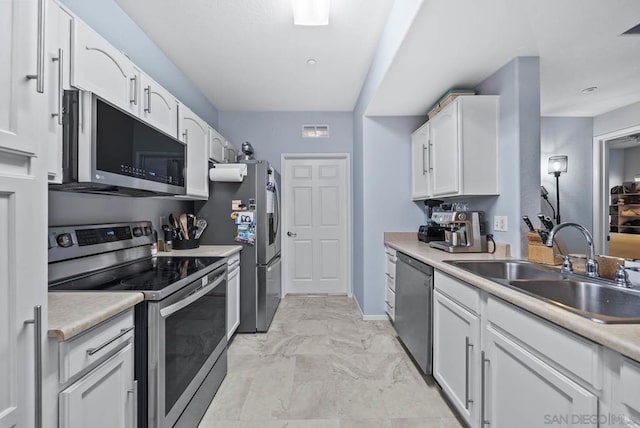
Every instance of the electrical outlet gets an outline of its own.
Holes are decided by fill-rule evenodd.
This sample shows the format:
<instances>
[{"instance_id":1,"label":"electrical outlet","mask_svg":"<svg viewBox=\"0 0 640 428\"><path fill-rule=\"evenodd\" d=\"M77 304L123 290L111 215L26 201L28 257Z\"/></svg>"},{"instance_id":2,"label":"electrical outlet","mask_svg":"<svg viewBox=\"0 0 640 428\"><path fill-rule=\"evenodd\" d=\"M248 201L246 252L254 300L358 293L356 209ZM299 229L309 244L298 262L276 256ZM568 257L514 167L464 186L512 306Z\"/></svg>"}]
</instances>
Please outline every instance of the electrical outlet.
<instances>
[{"instance_id":1,"label":"electrical outlet","mask_svg":"<svg viewBox=\"0 0 640 428\"><path fill-rule=\"evenodd\" d=\"M494 226L493 228L494 232L504 232L508 231L508 217L506 216L494 216Z\"/></svg>"}]
</instances>

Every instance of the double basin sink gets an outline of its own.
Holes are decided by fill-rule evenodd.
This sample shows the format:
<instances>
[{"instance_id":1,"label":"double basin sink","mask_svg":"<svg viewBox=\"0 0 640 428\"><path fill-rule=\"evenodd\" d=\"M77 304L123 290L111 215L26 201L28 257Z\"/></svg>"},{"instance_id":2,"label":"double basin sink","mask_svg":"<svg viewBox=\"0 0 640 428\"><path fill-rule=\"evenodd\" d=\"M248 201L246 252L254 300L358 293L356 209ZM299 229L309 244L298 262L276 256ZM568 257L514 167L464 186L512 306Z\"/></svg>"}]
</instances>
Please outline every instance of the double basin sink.
<instances>
[{"instance_id":1,"label":"double basin sink","mask_svg":"<svg viewBox=\"0 0 640 428\"><path fill-rule=\"evenodd\" d=\"M614 282L570 274L564 274L546 266L524 261L511 260L471 261L447 261L454 266L558 306L596 322L612 324L633 323L640 323L640 292L617 286Z\"/></svg>"}]
</instances>

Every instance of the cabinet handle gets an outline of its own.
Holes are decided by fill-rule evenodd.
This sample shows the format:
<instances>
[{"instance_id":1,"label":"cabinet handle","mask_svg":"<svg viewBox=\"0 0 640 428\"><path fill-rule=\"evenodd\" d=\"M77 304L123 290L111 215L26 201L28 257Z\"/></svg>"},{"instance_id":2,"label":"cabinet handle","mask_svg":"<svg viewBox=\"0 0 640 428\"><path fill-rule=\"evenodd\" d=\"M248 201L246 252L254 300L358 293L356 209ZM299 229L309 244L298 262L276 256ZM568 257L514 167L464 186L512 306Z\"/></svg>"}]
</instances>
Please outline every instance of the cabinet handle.
<instances>
[{"instance_id":1,"label":"cabinet handle","mask_svg":"<svg viewBox=\"0 0 640 428\"><path fill-rule=\"evenodd\" d=\"M429 140L428 143L428 170L430 174L433 170L432 163L432 149L433 143L432 145L431 140Z\"/></svg>"},{"instance_id":2,"label":"cabinet handle","mask_svg":"<svg viewBox=\"0 0 640 428\"><path fill-rule=\"evenodd\" d=\"M62 125L62 112L63 86L63 49L59 48L57 57L52 58L52 62L58 62L58 83L57 112L51 114L51 118L57 117L58 124Z\"/></svg>"},{"instance_id":3,"label":"cabinet handle","mask_svg":"<svg viewBox=\"0 0 640 428\"><path fill-rule=\"evenodd\" d=\"M139 104L138 103L138 95L137 84L138 86L137 80L138 76L136 74L134 77L130 78L131 86L131 90L132 92L130 98L130 103L132 103L135 105Z\"/></svg>"},{"instance_id":4,"label":"cabinet handle","mask_svg":"<svg viewBox=\"0 0 640 428\"><path fill-rule=\"evenodd\" d=\"M132 395L133 404L132 405L132 427L135 428L137 427L138 401L138 381L134 379L133 385L133 389L128 390L127 393L131 395Z\"/></svg>"},{"instance_id":5,"label":"cabinet handle","mask_svg":"<svg viewBox=\"0 0 640 428\"><path fill-rule=\"evenodd\" d=\"M427 146L423 144L422 147L422 151L423 169L423 175L427 174L428 171L427 171L426 167L427 163L425 160L425 154L428 150Z\"/></svg>"},{"instance_id":6,"label":"cabinet handle","mask_svg":"<svg viewBox=\"0 0 640 428\"><path fill-rule=\"evenodd\" d=\"M44 67L45 45L45 9L44 0L38 0L38 7L37 42L37 68L35 76L31 74L26 76L27 80L36 80L36 89L37 93L44 93Z\"/></svg>"},{"instance_id":7,"label":"cabinet handle","mask_svg":"<svg viewBox=\"0 0 640 428\"><path fill-rule=\"evenodd\" d=\"M481 412L481 424L482 426L486 425L490 425L490 420L485 419L486 413L485 414L486 400L486 373L485 364L489 364L490 360L485 357L485 351L481 351Z\"/></svg>"},{"instance_id":8,"label":"cabinet handle","mask_svg":"<svg viewBox=\"0 0 640 428\"><path fill-rule=\"evenodd\" d=\"M470 397L470 385L469 387L470 379L470 351L473 347L468 336L465 339L465 409L469 410L469 404L473 403L473 401Z\"/></svg>"},{"instance_id":9,"label":"cabinet handle","mask_svg":"<svg viewBox=\"0 0 640 428\"><path fill-rule=\"evenodd\" d=\"M35 354L34 361L34 369L35 389L34 393L35 415L35 428L42 428L42 320L41 305L36 305L34 308L34 312L33 319L27 320L23 324L34 324L34 350Z\"/></svg>"},{"instance_id":10,"label":"cabinet handle","mask_svg":"<svg viewBox=\"0 0 640 428\"><path fill-rule=\"evenodd\" d=\"M183 141L186 143L188 143L188 129L185 129L182 135L183 135Z\"/></svg>"},{"instance_id":11,"label":"cabinet handle","mask_svg":"<svg viewBox=\"0 0 640 428\"><path fill-rule=\"evenodd\" d=\"M103 349L112 343L128 333L134 329L134 326L129 327L124 329L121 329L120 333L108 340L104 343L98 347L92 348L87 349L86 353L91 356L95 354Z\"/></svg>"},{"instance_id":12,"label":"cabinet handle","mask_svg":"<svg viewBox=\"0 0 640 428\"><path fill-rule=\"evenodd\" d=\"M150 85L145 88L146 96L146 106L144 110L146 112L150 114L151 112L151 87Z\"/></svg>"}]
</instances>

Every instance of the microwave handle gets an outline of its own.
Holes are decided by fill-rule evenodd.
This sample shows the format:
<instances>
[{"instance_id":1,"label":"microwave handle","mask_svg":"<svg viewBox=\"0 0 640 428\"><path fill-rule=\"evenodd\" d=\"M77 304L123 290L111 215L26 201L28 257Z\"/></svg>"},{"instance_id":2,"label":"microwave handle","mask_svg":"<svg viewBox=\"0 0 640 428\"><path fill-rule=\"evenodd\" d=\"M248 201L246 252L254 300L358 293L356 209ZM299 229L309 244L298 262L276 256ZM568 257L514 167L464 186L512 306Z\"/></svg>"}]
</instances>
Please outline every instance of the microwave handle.
<instances>
[{"instance_id":1,"label":"microwave handle","mask_svg":"<svg viewBox=\"0 0 640 428\"><path fill-rule=\"evenodd\" d=\"M226 278L226 272L217 277L214 281L203 288L197 289L191 293L183 299L169 306L160 310L160 314L164 319L194 302L203 296L222 283Z\"/></svg>"}]
</instances>

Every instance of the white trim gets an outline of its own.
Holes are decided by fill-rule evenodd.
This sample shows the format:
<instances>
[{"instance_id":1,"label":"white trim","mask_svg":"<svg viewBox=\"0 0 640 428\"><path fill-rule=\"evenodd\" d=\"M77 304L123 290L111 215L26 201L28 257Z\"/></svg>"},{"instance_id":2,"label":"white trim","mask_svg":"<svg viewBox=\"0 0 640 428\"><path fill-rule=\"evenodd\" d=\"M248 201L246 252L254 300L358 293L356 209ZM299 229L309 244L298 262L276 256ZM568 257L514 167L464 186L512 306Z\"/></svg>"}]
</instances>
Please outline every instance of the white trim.
<instances>
[{"instance_id":1,"label":"white trim","mask_svg":"<svg viewBox=\"0 0 640 428\"><path fill-rule=\"evenodd\" d=\"M608 254L608 244L606 237L608 230L609 202L608 175L605 179L604 173L608 173L608 149L607 144L609 140L640 132L640 125L636 125L631 127L595 136L593 139L593 201L593 234L594 242L597 253L602 254Z\"/></svg>"},{"instance_id":2,"label":"white trim","mask_svg":"<svg viewBox=\"0 0 640 428\"><path fill-rule=\"evenodd\" d=\"M354 302L355 300L356 305L361 317L364 321L389 321L389 317L386 313L382 315L365 315L362 310L357 299L354 295L353 298Z\"/></svg>"},{"instance_id":3,"label":"white trim","mask_svg":"<svg viewBox=\"0 0 640 428\"><path fill-rule=\"evenodd\" d=\"M310 159L342 159L346 160L346 174L345 174L347 193L346 197L347 219L347 229L346 233L348 257L347 264L346 280L348 281L347 296L355 299L353 295L353 275L352 271L353 261L353 247L352 236L353 230L352 207L352 191L351 162L351 157L349 153L283 153L281 156L281 170L282 182L284 183L286 169L285 164L287 160ZM286 245L281 241L281 251L282 255L284 272L288 272L288 257L286 257ZM283 190L282 195L281 209L283 214L282 219L283 226L287 224L287 210L284 209L285 203L285 193ZM283 297L287 295L288 289L285 279L285 275L282 275L283 281L281 288ZM281 239L284 240L285 236L281 234Z\"/></svg>"}]
</instances>

